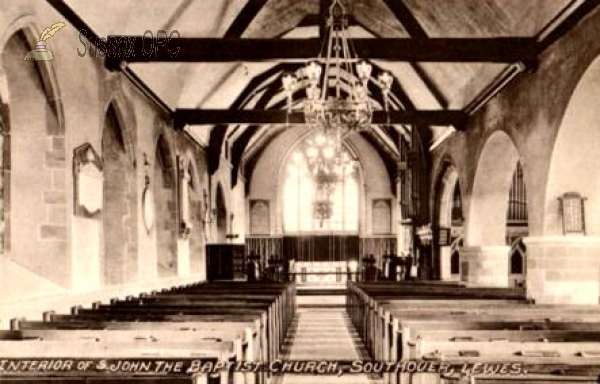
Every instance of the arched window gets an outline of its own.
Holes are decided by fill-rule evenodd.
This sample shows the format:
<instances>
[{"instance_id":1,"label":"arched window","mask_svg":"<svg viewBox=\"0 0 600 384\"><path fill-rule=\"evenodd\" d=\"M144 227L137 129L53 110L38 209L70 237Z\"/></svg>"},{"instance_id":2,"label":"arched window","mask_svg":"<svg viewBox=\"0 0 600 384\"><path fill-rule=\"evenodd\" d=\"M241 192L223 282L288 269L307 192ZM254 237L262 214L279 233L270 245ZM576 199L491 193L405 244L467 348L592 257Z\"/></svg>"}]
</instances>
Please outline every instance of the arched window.
<instances>
[{"instance_id":1,"label":"arched window","mask_svg":"<svg viewBox=\"0 0 600 384\"><path fill-rule=\"evenodd\" d=\"M526 254L526 247L523 242L521 237L513 242L511 249L509 253L510 257L510 274L524 274L524 265Z\"/></svg>"},{"instance_id":2,"label":"arched window","mask_svg":"<svg viewBox=\"0 0 600 384\"><path fill-rule=\"evenodd\" d=\"M284 171L283 194L283 216L284 232L289 233L339 231L357 232L359 225L359 201L358 162L353 158L346 148L336 148L335 141L319 133L304 140L290 156Z\"/></svg>"}]
</instances>

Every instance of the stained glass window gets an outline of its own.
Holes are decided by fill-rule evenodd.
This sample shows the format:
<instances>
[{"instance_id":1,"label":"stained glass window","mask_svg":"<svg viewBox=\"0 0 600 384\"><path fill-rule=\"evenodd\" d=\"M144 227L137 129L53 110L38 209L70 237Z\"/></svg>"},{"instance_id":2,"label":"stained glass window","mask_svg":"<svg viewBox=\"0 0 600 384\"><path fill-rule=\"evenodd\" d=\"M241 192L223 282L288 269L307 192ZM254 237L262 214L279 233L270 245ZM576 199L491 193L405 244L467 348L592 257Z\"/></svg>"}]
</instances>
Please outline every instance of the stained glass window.
<instances>
[{"instance_id":1,"label":"stained glass window","mask_svg":"<svg viewBox=\"0 0 600 384\"><path fill-rule=\"evenodd\" d=\"M341 147L336 144L336 140L317 134L304 140L289 157L285 168L283 188L283 219L285 233L341 231L357 232L359 225L359 198L358 163L345 147Z\"/></svg>"}]
</instances>

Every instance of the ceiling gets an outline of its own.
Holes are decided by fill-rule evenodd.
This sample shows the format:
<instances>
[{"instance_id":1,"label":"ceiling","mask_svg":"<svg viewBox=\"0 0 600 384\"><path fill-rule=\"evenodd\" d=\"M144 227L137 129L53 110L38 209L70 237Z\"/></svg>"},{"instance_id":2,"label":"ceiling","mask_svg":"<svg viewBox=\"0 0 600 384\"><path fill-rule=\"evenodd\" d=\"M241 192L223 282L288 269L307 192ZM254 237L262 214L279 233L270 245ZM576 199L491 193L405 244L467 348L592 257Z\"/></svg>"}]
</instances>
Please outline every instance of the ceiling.
<instances>
[{"instance_id":1,"label":"ceiling","mask_svg":"<svg viewBox=\"0 0 600 384\"><path fill-rule=\"evenodd\" d=\"M84 22L98 36L121 35L142 36L145 31L177 30L182 38L203 38L226 39L213 52L217 58L204 60L200 54L192 60L120 60L164 105L169 112L177 109L228 110L250 109L269 110L282 109L284 102L280 79L283 72L296 70L305 63L304 59L278 59L277 53L262 52L264 59L225 58L228 50L236 50L234 39L287 39L292 42L298 39L320 38L331 0L149 0L139 1L105 0L101 1L47 0L73 24ZM597 2L578 0L459 0L431 1L427 0L341 0L349 16L349 36L359 39L410 39L411 49L423 56L427 54L428 44L435 39L466 39L464 45L468 48L472 39L478 49L486 48L478 40L490 43L493 47L486 50L490 55L477 60L446 57L420 60L404 59L401 52L380 50L383 56L399 56L374 59L366 56L378 70L389 70L395 77L393 109L404 111L461 111L467 115L486 101L488 96L508 80L516 67L520 70L535 70L535 57L595 7ZM185 129L199 142L208 146L213 171L218 164L223 142L231 148L231 161L235 170L251 163L269 141L286 127L280 123L210 124L203 121L202 125L186 125ZM398 155L398 137L407 133L403 124L376 127L366 138L375 146L392 167ZM419 128L427 130L426 139L430 145L459 126L443 119ZM503 46L503 39L524 38L535 48L534 57L525 55L521 61L512 46ZM73 10L73 15L66 14L64 10ZM282 56L289 50L280 49Z\"/></svg>"}]
</instances>

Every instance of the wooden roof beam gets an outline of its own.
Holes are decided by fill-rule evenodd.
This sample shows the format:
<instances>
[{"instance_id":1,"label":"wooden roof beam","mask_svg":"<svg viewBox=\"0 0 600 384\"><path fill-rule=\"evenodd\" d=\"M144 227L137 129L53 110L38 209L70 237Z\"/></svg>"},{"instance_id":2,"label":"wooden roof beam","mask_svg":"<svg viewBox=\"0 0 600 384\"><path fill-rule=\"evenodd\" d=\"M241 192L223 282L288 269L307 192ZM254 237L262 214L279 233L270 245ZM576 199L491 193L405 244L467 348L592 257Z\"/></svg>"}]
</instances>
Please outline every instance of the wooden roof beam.
<instances>
[{"instance_id":1,"label":"wooden roof beam","mask_svg":"<svg viewBox=\"0 0 600 384\"><path fill-rule=\"evenodd\" d=\"M319 38L301 39L211 38L173 38L158 45L154 39L137 36L109 36L108 41L107 61L125 61L131 63L154 62L216 62L261 61L295 59L310 59L318 56L322 42ZM529 61L537 59L538 45L534 38L508 37L497 37L495 38L431 38L426 40L406 38L385 38L381 39L367 38L349 39L355 48L358 57L396 61L433 62L494 62L511 63L521 61Z\"/></svg>"}]
</instances>

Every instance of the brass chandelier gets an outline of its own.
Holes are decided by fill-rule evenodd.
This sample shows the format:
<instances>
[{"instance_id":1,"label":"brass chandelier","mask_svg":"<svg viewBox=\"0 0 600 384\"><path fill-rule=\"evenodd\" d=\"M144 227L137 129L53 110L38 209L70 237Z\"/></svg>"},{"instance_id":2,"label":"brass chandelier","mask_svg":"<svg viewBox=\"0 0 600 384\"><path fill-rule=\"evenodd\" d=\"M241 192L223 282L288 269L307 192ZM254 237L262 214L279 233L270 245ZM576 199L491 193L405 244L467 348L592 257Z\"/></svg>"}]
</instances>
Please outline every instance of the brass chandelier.
<instances>
[{"instance_id":1,"label":"brass chandelier","mask_svg":"<svg viewBox=\"0 0 600 384\"><path fill-rule=\"evenodd\" d=\"M369 93L368 87L371 80L372 65L366 61L359 59L349 41L347 32L348 20L345 9L339 0L333 0L327 22L328 31L327 36L325 56L321 53L318 58L311 60L301 71L302 77L287 72L282 78L283 88L287 95L288 113L292 107L292 95L299 82L306 84L306 99L304 103L304 112L306 124L312 128L319 129L327 136L336 138L339 142L350 133L362 131L369 129L372 121L373 108ZM381 88L386 110L388 106L388 97L394 79L389 72L382 72L378 77L378 84Z\"/></svg>"}]
</instances>

